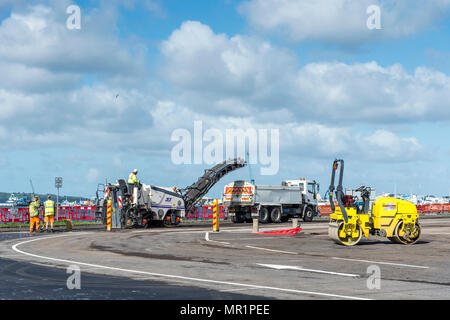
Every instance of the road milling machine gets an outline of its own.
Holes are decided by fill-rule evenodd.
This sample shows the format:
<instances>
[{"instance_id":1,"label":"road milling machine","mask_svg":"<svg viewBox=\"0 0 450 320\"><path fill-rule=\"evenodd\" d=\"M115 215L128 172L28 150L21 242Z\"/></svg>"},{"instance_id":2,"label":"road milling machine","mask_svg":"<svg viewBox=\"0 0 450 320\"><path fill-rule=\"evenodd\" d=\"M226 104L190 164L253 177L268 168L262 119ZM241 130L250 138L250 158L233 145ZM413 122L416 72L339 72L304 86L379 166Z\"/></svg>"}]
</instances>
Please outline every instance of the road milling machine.
<instances>
[{"instance_id":1,"label":"road milling machine","mask_svg":"<svg viewBox=\"0 0 450 320\"><path fill-rule=\"evenodd\" d=\"M104 185L104 193L103 197L99 197L99 186L97 190L96 213L96 220L100 220L107 225L107 207L109 200L111 207L111 217L113 228L149 227L152 222L159 222L166 226L177 226L185 216L185 212L189 212L193 210L195 205L222 177L228 173L245 166L246 164L245 160L238 158L224 161L218 164L211 169L205 170L204 175L199 178L197 182L183 189L147 185L139 183L132 185L127 184L124 180L118 180L116 184L108 184Z\"/></svg>"},{"instance_id":2,"label":"road milling machine","mask_svg":"<svg viewBox=\"0 0 450 320\"><path fill-rule=\"evenodd\" d=\"M391 242L407 245L416 243L419 239L421 232L421 227L419 223L419 215L416 207L413 203L395 198L381 197L375 200L370 209L370 188L362 186L356 190L361 193L362 205L357 205L358 199L350 195L344 195L343 185L344 160L335 160L333 164L332 171L331 184L329 190L329 199L332 211L330 218L328 233L330 238L340 245L351 246L358 244L363 236L368 237L372 235L387 237ZM338 167L339 169L339 182L335 189L335 178ZM338 205L336 208L332 193L336 193L335 194Z\"/></svg>"}]
</instances>

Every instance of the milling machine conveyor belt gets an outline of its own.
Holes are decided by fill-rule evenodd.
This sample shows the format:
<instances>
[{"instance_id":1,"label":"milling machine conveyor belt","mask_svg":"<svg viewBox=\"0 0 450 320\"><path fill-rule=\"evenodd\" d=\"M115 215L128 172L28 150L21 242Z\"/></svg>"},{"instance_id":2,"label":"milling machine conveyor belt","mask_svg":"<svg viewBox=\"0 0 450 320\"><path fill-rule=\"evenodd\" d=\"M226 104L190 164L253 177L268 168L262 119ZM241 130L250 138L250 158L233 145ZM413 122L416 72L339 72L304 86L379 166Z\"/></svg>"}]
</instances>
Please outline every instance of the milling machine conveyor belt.
<instances>
[{"instance_id":1,"label":"milling machine conveyor belt","mask_svg":"<svg viewBox=\"0 0 450 320\"><path fill-rule=\"evenodd\" d=\"M182 194L185 204L185 210L190 211L192 210L196 202L200 200L220 179L228 173L240 168L244 167L246 164L245 160L239 158L235 159L227 160L223 162L218 164L212 168L205 171L204 175L198 179L198 181L183 190L184 191Z\"/></svg>"}]
</instances>

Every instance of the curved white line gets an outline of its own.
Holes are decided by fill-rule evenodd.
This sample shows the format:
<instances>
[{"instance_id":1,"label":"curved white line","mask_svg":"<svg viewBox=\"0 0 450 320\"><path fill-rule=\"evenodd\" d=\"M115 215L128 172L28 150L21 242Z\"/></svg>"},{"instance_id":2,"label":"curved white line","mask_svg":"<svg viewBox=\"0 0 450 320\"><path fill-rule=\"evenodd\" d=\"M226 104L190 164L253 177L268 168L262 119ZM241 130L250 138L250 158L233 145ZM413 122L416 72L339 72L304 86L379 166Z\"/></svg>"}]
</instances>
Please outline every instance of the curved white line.
<instances>
[{"instance_id":1,"label":"curved white line","mask_svg":"<svg viewBox=\"0 0 450 320\"><path fill-rule=\"evenodd\" d=\"M246 284L234 282L230 282L215 280L196 278L165 274L142 271L107 266L87 263L70 260L48 257L30 253L18 249L20 245L42 240L63 237L64 236L55 236L51 237L39 238L20 242L12 246L12 249L17 252L25 255L41 259L70 264L75 264L104 269L119 271L129 273L149 275L156 277L168 278L172 279L187 280L197 282L212 283L226 285L231 285L241 287L253 288L285 292L314 295L344 299L363 300L369 300L371 299L364 298L340 295L315 292L298 290L257 285ZM63 235L68 236L70 235Z\"/></svg>"},{"instance_id":2,"label":"curved white line","mask_svg":"<svg viewBox=\"0 0 450 320\"><path fill-rule=\"evenodd\" d=\"M223 242L212 240L210 240L209 236L209 232L206 232L205 235L205 240L208 242L212 242L228 245L229 245L231 244L227 242Z\"/></svg>"}]
</instances>

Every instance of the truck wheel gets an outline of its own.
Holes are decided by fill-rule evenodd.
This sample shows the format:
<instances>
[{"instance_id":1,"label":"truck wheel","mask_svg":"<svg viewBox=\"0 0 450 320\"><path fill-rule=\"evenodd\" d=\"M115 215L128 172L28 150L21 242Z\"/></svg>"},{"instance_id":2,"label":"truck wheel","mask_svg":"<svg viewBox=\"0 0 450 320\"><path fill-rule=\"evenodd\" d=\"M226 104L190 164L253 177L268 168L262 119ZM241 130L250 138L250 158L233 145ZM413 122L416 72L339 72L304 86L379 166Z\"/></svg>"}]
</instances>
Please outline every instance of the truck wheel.
<instances>
[{"instance_id":1,"label":"truck wheel","mask_svg":"<svg viewBox=\"0 0 450 320\"><path fill-rule=\"evenodd\" d=\"M260 209L259 216L259 222L262 223L268 223L269 219L269 212L267 208L263 207Z\"/></svg>"},{"instance_id":2,"label":"truck wheel","mask_svg":"<svg viewBox=\"0 0 450 320\"><path fill-rule=\"evenodd\" d=\"M231 218L232 222L235 223L242 223L243 221L242 216L239 214L237 214Z\"/></svg>"},{"instance_id":3,"label":"truck wheel","mask_svg":"<svg viewBox=\"0 0 450 320\"><path fill-rule=\"evenodd\" d=\"M280 223L281 221L281 212L280 208L273 208L271 211L270 217L273 223Z\"/></svg>"},{"instance_id":4,"label":"truck wheel","mask_svg":"<svg viewBox=\"0 0 450 320\"><path fill-rule=\"evenodd\" d=\"M311 222L313 221L314 213L313 215L313 210L311 208L307 208L304 214L303 220L306 222Z\"/></svg>"}]
</instances>

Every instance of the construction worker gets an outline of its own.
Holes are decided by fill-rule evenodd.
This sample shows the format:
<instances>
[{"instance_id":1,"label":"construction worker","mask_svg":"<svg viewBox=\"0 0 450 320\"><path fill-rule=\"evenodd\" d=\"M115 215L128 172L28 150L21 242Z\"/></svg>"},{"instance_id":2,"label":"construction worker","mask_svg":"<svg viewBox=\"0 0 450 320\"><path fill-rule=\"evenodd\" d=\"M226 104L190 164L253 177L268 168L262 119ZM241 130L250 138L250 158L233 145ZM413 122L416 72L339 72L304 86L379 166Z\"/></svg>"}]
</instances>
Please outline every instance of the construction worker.
<instances>
[{"instance_id":1,"label":"construction worker","mask_svg":"<svg viewBox=\"0 0 450 320\"><path fill-rule=\"evenodd\" d=\"M55 205L54 201L51 200L51 196L49 194L47 198L47 201L44 202L45 214L44 212L45 216L46 230L48 233L48 225L50 221L51 227L51 232L54 232L53 226L54 228L55 214Z\"/></svg>"},{"instance_id":2,"label":"construction worker","mask_svg":"<svg viewBox=\"0 0 450 320\"><path fill-rule=\"evenodd\" d=\"M136 174L137 176L138 170L136 169L129 175L128 184L136 184L138 182L137 178Z\"/></svg>"},{"instance_id":3,"label":"construction worker","mask_svg":"<svg viewBox=\"0 0 450 320\"><path fill-rule=\"evenodd\" d=\"M30 203L29 205L30 223L30 233L34 232L39 230L40 226L39 209L41 204L39 198L36 194L33 199Z\"/></svg>"},{"instance_id":4,"label":"construction worker","mask_svg":"<svg viewBox=\"0 0 450 320\"><path fill-rule=\"evenodd\" d=\"M132 192L134 185L138 183L137 176L138 170L136 169L129 175L128 184L128 190L131 195L132 193Z\"/></svg>"}]
</instances>

